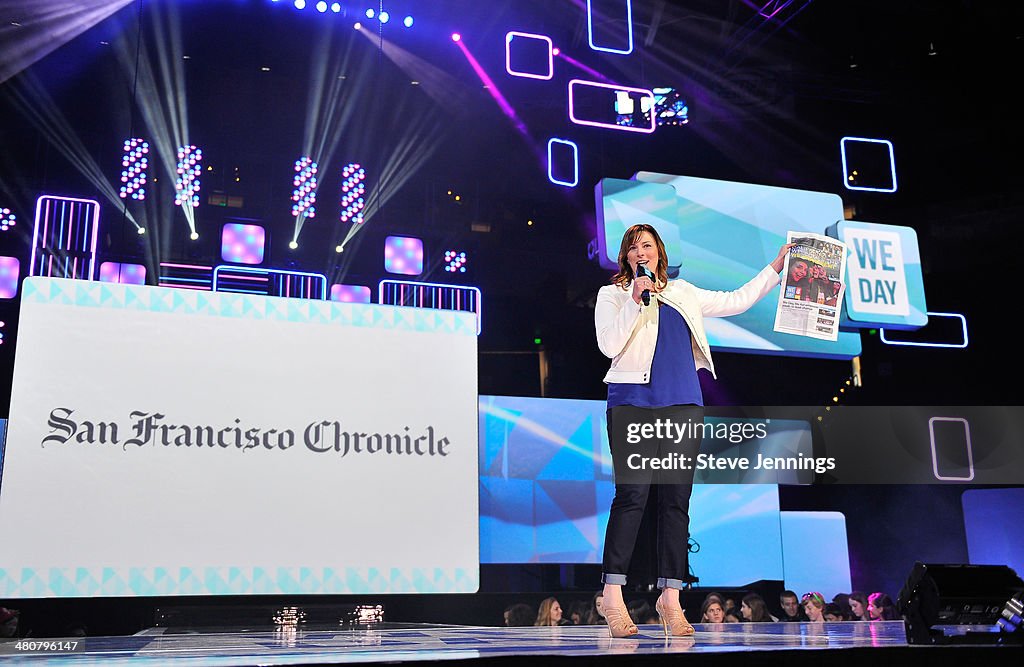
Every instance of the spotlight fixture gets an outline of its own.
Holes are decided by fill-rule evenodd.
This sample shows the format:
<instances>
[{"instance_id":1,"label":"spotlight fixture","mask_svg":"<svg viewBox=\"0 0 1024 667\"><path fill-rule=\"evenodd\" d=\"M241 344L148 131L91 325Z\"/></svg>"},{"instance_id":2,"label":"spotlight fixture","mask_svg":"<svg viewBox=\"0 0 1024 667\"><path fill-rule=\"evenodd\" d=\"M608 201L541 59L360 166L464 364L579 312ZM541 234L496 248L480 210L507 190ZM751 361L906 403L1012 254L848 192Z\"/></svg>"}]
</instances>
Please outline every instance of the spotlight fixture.
<instances>
[{"instance_id":1,"label":"spotlight fixture","mask_svg":"<svg viewBox=\"0 0 1024 667\"><path fill-rule=\"evenodd\" d=\"M414 20L412 16L408 14L403 20L403 24L406 28L410 28L413 26Z\"/></svg>"},{"instance_id":2,"label":"spotlight fixture","mask_svg":"<svg viewBox=\"0 0 1024 667\"><path fill-rule=\"evenodd\" d=\"M195 241L199 239L199 235L198 232L193 231L190 235L191 240Z\"/></svg>"},{"instance_id":3,"label":"spotlight fixture","mask_svg":"<svg viewBox=\"0 0 1024 667\"><path fill-rule=\"evenodd\" d=\"M144 227L140 227L136 230L139 235L143 235L146 233L146 229Z\"/></svg>"},{"instance_id":4,"label":"spotlight fixture","mask_svg":"<svg viewBox=\"0 0 1024 667\"><path fill-rule=\"evenodd\" d=\"M298 244L297 241L293 240L289 243L289 248L293 250L298 248Z\"/></svg>"},{"instance_id":5,"label":"spotlight fixture","mask_svg":"<svg viewBox=\"0 0 1024 667\"><path fill-rule=\"evenodd\" d=\"M294 4L293 2L295 8L301 10L305 8L306 6L306 0L294 0Z\"/></svg>"},{"instance_id":6,"label":"spotlight fixture","mask_svg":"<svg viewBox=\"0 0 1024 667\"><path fill-rule=\"evenodd\" d=\"M385 11L381 11L379 15L379 20L381 24L385 24L389 22L390 18L389 12Z\"/></svg>"},{"instance_id":7,"label":"spotlight fixture","mask_svg":"<svg viewBox=\"0 0 1024 667\"><path fill-rule=\"evenodd\" d=\"M453 33L451 36L452 41L457 42L461 41L461 35L458 33Z\"/></svg>"},{"instance_id":8,"label":"spotlight fixture","mask_svg":"<svg viewBox=\"0 0 1024 667\"><path fill-rule=\"evenodd\" d=\"M316 10L321 13L325 13L328 8L327 2L324 0L320 0L315 6Z\"/></svg>"},{"instance_id":9,"label":"spotlight fixture","mask_svg":"<svg viewBox=\"0 0 1024 667\"><path fill-rule=\"evenodd\" d=\"M371 8L368 8L365 12L365 16L369 19L373 19L376 15L375 10Z\"/></svg>"},{"instance_id":10,"label":"spotlight fixture","mask_svg":"<svg viewBox=\"0 0 1024 667\"><path fill-rule=\"evenodd\" d=\"M355 22L357 23L354 23L353 27L355 30L359 30L362 28L362 24L359 22Z\"/></svg>"},{"instance_id":11,"label":"spotlight fixture","mask_svg":"<svg viewBox=\"0 0 1024 667\"><path fill-rule=\"evenodd\" d=\"M336 14L341 12L342 7L340 3L336 2L334 2L331 6L331 11Z\"/></svg>"}]
</instances>

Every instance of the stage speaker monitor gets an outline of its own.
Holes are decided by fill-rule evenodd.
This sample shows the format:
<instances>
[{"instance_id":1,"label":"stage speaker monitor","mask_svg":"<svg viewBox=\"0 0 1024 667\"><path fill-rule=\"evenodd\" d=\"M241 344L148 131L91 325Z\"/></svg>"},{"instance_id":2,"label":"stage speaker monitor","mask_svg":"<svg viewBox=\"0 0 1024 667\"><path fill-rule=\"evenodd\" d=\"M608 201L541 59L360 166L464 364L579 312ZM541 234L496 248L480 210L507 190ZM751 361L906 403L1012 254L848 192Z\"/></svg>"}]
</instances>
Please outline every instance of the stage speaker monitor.
<instances>
[{"instance_id":1,"label":"stage speaker monitor","mask_svg":"<svg viewBox=\"0 0 1024 667\"><path fill-rule=\"evenodd\" d=\"M1012 613L1013 601L1021 599L1024 583L1011 567L999 565L957 565L927 564L916 562L898 598L897 608L905 619L908 641L913 644L958 643L1020 643L1022 636L1018 625L1007 626L1005 613ZM970 626L976 626L975 632Z\"/></svg>"}]
</instances>

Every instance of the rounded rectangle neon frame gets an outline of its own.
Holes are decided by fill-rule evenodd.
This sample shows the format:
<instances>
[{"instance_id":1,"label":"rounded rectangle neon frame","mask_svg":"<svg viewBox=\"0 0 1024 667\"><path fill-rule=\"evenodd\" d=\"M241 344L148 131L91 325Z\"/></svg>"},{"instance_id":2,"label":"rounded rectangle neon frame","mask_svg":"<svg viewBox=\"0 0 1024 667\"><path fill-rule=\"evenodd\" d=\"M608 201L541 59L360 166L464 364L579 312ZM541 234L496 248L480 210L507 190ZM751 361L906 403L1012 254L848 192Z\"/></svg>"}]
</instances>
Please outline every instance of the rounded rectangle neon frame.
<instances>
[{"instance_id":1,"label":"rounded rectangle neon frame","mask_svg":"<svg viewBox=\"0 0 1024 667\"><path fill-rule=\"evenodd\" d=\"M505 41L506 71L509 75L513 76L543 80L549 80L553 78L553 44L551 38L544 35L514 31L510 31L506 34ZM548 71L547 75L541 75L532 73L513 70L511 64L511 51L510 47L512 40L516 37L520 37L545 41L547 43Z\"/></svg>"},{"instance_id":2,"label":"rounded rectangle neon frame","mask_svg":"<svg viewBox=\"0 0 1024 667\"><path fill-rule=\"evenodd\" d=\"M547 147L548 169L548 178L552 183L569 187L575 187L579 182L578 146L573 141L555 138L550 138ZM574 173L572 182L563 181L555 178L552 171L552 144L555 143L564 144L572 147L573 153Z\"/></svg>"},{"instance_id":3,"label":"rounded rectangle neon frame","mask_svg":"<svg viewBox=\"0 0 1024 667\"><path fill-rule=\"evenodd\" d=\"M624 86L577 79L572 79L568 85L569 113L570 121L576 124L630 132L653 133L656 128L655 99L654 93L648 89ZM573 85L587 86L607 89L615 91L623 91L641 93L651 98L650 127L643 127L625 126L576 118L574 111Z\"/></svg>"},{"instance_id":4,"label":"rounded rectangle neon frame","mask_svg":"<svg viewBox=\"0 0 1024 667\"><path fill-rule=\"evenodd\" d=\"M932 462L933 474L936 479L942 481L970 481L974 479L975 475L975 470L970 435L970 428L969 423L966 419L958 417L943 417L937 416L929 419L929 431L930 447ZM968 465L968 473L967 477L947 476L940 474L935 436L934 423L937 422L958 422L962 423L964 427L965 443Z\"/></svg>"},{"instance_id":5,"label":"rounded rectangle neon frame","mask_svg":"<svg viewBox=\"0 0 1024 667\"><path fill-rule=\"evenodd\" d=\"M313 278L320 278L320 284L319 289L320 295L319 300L327 300L327 277L323 274L278 269L251 267L232 265L219 265L213 269L212 291L219 291L219 275L222 270L232 272L245 273L265 276L269 279L270 275L288 275Z\"/></svg>"},{"instance_id":6,"label":"rounded rectangle neon frame","mask_svg":"<svg viewBox=\"0 0 1024 667\"><path fill-rule=\"evenodd\" d=\"M841 139L841 153L843 177L844 186L848 189L854 191L867 191L889 193L897 191L897 179L895 167L893 144L889 140L847 136ZM846 152L846 141L856 142L875 143L885 144L888 148L892 182L892 189L882 188L858 187L849 185Z\"/></svg>"},{"instance_id":7,"label":"rounded rectangle neon frame","mask_svg":"<svg viewBox=\"0 0 1024 667\"><path fill-rule=\"evenodd\" d=\"M66 202L92 205L91 233L85 236L87 243L91 235L89 266L87 280L95 280L96 253L100 205L97 200L89 199L83 199L53 195L42 195L37 198L29 272L29 276L41 275L36 273L35 261L38 248L47 249L46 245L38 246L39 236L39 226L44 200L51 200L55 202ZM50 221L44 221L44 236L46 227Z\"/></svg>"},{"instance_id":8,"label":"rounded rectangle neon frame","mask_svg":"<svg viewBox=\"0 0 1024 667\"><path fill-rule=\"evenodd\" d=\"M441 288L471 291L475 292L476 296L477 335L480 335L482 328L482 295L481 291L478 287L463 285L447 284L387 279L382 279L378 284L378 303L381 305L395 305L385 303L384 294L385 285L392 286L427 287ZM448 310L452 312L470 312L459 310L438 308L434 310ZM425 306L410 306L412 307L429 308ZM394 306L397 307L411 307L409 306Z\"/></svg>"},{"instance_id":9,"label":"rounded rectangle neon frame","mask_svg":"<svg viewBox=\"0 0 1024 667\"><path fill-rule=\"evenodd\" d=\"M626 20L628 45L625 50L599 46L594 43L593 32L593 17L592 0L587 0L587 17L588 39L589 46L594 50L605 52L625 55L633 52L633 40L632 21L631 0L626 0Z\"/></svg>"},{"instance_id":10,"label":"rounded rectangle neon frame","mask_svg":"<svg viewBox=\"0 0 1024 667\"><path fill-rule=\"evenodd\" d=\"M922 347L945 348L950 348L963 349L968 347L969 342L966 317L962 314L933 312L930 311L926 313L928 317L948 317L960 319L962 324L963 338L963 343L934 343L907 341L895 341L886 339L884 327L879 329L881 341L885 344L890 345Z\"/></svg>"}]
</instances>

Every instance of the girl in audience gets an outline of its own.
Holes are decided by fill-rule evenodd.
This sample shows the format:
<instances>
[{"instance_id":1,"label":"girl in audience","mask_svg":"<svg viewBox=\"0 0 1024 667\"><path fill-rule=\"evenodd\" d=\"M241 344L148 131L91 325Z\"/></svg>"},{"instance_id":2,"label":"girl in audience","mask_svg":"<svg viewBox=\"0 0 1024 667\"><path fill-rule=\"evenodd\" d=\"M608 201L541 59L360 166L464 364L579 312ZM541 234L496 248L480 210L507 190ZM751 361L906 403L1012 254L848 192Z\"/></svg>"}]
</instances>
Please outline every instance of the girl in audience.
<instances>
[{"instance_id":1,"label":"girl in audience","mask_svg":"<svg viewBox=\"0 0 1024 667\"><path fill-rule=\"evenodd\" d=\"M550 597L543 600L540 604L535 626L556 626L561 625L562 617L562 608L555 597Z\"/></svg>"},{"instance_id":2,"label":"girl in audience","mask_svg":"<svg viewBox=\"0 0 1024 667\"><path fill-rule=\"evenodd\" d=\"M603 603L603 591L598 591L593 598L588 613L586 624L589 625L602 625L606 623L602 609Z\"/></svg>"},{"instance_id":3,"label":"girl in audience","mask_svg":"<svg viewBox=\"0 0 1024 667\"><path fill-rule=\"evenodd\" d=\"M771 622L776 620L768 613L765 602L761 596L752 593L747 595L742 599L741 608L741 612L744 621L753 622Z\"/></svg>"},{"instance_id":4,"label":"girl in audience","mask_svg":"<svg viewBox=\"0 0 1024 667\"><path fill-rule=\"evenodd\" d=\"M815 592L805 593L802 599L802 603L804 610L809 622L816 623L821 623L825 622L824 615L825 602L822 594Z\"/></svg>"},{"instance_id":5,"label":"girl in audience","mask_svg":"<svg viewBox=\"0 0 1024 667\"><path fill-rule=\"evenodd\" d=\"M712 594L707 596L701 608L701 623L721 623L725 622L725 613L720 599Z\"/></svg>"},{"instance_id":6,"label":"girl in audience","mask_svg":"<svg viewBox=\"0 0 1024 667\"><path fill-rule=\"evenodd\" d=\"M860 591L853 591L849 597L849 603L854 621L866 621L870 620L867 613L868 599L866 594Z\"/></svg>"},{"instance_id":7,"label":"girl in audience","mask_svg":"<svg viewBox=\"0 0 1024 667\"><path fill-rule=\"evenodd\" d=\"M897 620L898 616L896 612L895 607L891 599L887 594L879 592L874 592L868 598L868 602L867 609L870 620Z\"/></svg>"}]
</instances>

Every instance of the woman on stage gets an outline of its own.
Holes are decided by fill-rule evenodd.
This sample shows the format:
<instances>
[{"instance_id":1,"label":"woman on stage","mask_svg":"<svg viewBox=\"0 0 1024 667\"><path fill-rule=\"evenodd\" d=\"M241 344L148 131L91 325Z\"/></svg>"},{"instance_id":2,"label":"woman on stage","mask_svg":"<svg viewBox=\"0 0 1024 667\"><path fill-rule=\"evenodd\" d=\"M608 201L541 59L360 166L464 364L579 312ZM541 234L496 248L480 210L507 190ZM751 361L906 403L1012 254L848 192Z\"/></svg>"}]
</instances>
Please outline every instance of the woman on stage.
<instances>
[{"instance_id":1,"label":"woman on stage","mask_svg":"<svg viewBox=\"0 0 1024 667\"><path fill-rule=\"evenodd\" d=\"M595 312L596 333L600 350L613 361L604 381L608 384L607 423L615 477L615 493L606 532L602 574L604 612L612 637L625 637L638 633L627 612L622 591L651 484L659 484L657 541L660 595L655 605L667 634L682 636L694 633L679 603L679 592L688 576L688 510L694 471L692 465L700 445L703 420L703 400L697 376L699 367L715 372L702 318L734 315L746 311L778 284L784 259L792 244L783 245L774 261L741 288L729 292L704 290L682 280L668 281L666 248L653 226L642 224L627 229L619 249L617 274L599 291ZM679 465L672 469L653 469L648 462L669 457Z\"/></svg>"}]
</instances>

